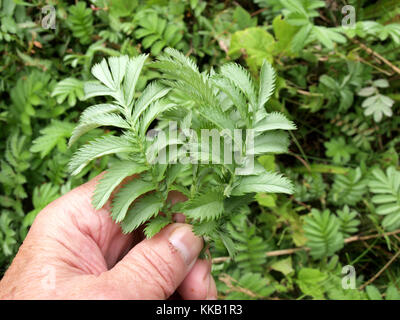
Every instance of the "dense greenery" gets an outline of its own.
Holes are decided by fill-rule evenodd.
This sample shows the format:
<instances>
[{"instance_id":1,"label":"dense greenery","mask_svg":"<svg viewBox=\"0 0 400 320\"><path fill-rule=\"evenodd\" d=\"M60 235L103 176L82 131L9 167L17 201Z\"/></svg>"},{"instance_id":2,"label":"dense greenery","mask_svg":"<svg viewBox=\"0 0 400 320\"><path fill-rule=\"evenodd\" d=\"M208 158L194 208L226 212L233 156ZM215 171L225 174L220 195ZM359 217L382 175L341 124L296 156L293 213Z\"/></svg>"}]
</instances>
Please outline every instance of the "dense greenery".
<instances>
[{"instance_id":1,"label":"dense greenery","mask_svg":"<svg viewBox=\"0 0 400 320\"><path fill-rule=\"evenodd\" d=\"M128 175L141 172L140 183L128 185L126 195L121 191L113 208L113 218L128 232L155 215L161 207L167 212L167 217L156 216L145 230L149 237L169 222L168 209L186 212L198 233L206 235L214 262L213 269L221 299L400 299L400 168L399 161L400 127L399 96L400 78L400 4L395 0L332 0L162 1L93 0L89 1L22 1L2 0L0 8L1 91L0 118L0 269L4 272L25 236L37 213L51 201L108 168L107 184L97 190L93 203L100 208L108 198L109 190ZM141 155L133 146L142 142L149 127L162 127L170 119L190 128L258 128L260 142L256 151L258 176L236 177L228 166L199 166L195 169L178 166L149 166L145 161L133 164L126 153L135 153L138 160ZM179 208L166 208L165 192L174 188L188 195L189 201ZM355 290L342 287L342 266L353 265L356 273ZM45 28L52 10L41 10L47 4L55 7L55 28ZM351 9L341 12L345 3L354 6L355 22L351 25ZM159 191L147 195L128 209L136 197L151 190ZM287 129L291 142L287 150L287 134L276 129ZM113 77L103 73L109 66Z\"/></svg>"}]
</instances>

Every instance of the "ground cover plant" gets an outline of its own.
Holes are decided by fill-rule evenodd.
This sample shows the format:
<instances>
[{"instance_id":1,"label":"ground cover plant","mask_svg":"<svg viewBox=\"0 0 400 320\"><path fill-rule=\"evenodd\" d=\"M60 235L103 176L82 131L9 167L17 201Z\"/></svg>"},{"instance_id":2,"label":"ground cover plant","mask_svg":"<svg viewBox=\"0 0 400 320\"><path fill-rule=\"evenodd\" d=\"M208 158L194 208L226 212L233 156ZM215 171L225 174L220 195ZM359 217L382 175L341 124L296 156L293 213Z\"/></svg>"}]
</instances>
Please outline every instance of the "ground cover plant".
<instances>
[{"instance_id":1,"label":"ground cover plant","mask_svg":"<svg viewBox=\"0 0 400 320\"><path fill-rule=\"evenodd\" d=\"M50 202L105 170L106 174L96 189L92 205L102 207L115 187L127 176L138 174L139 178L125 185L113 199L112 216L127 233L142 225L149 238L171 221L172 212L184 212L195 231L206 239L213 259L213 270L221 299L400 299L400 168L399 164L400 4L393 0L342 0L166 1L160 0L142 1L103 0L83 1L23 1L1 0L0 7L1 92L0 111L0 267L2 274L16 253L37 213ZM201 163L219 155L195 151L202 142L201 129L217 131L223 155L225 138L231 138L233 151L240 154L232 163ZM187 202L171 206L165 197L173 189L187 195ZM240 148L246 140L246 129L254 129L254 147L251 152ZM193 162L162 163L158 161L166 154L181 159L190 155ZM254 157L252 172L242 171ZM175 123L179 134L171 135L170 124ZM234 134L235 130L243 133L239 139ZM148 132L158 132L149 140Z\"/></svg>"}]
</instances>

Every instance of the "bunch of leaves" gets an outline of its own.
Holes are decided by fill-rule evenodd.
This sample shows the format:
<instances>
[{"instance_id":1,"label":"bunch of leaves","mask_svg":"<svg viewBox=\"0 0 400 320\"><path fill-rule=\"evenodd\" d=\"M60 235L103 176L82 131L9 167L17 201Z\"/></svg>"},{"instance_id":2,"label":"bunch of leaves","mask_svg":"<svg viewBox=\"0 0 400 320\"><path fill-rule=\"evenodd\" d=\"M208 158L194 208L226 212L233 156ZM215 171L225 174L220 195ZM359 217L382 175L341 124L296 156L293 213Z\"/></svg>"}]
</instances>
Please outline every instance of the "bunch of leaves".
<instances>
[{"instance_id":1,"label":"bunch of leaves","mask_svg":"<svg viewBox=\"0 0 400 320\"><path fill-rule=\"evenodd\" d=\"M339 114L334 118L331 121L332 124L339 128L341 133L346 135L350 137L356 148L361 148L364 150L371 150L371 143L374 143L375 139L375 134L379 127L373 126L367 122L365 118L359 114L351 113L344 116Z\"/></svg>"},{"instance_id":2,"label":"bunch of leaves","mask_svg":"<svg viewBox=\"0 0 400 320\"><path fill-rule=\"evenodd\" d=\"M330 201L339 205L346 204L353 205L359 202L367 191L367 186L368 182L363 176L361 169L359 167L350 171L346 174L340 175L341 174L335 175L334 180L329 197Z\"/></svg>"},{"instance_id":3,"label":"bunch of leaves","mask_svg":"<svg viewBox=\"0 0 400 320\"><path fill-rule=\"evenodd\" d=\"M325 210L321 213L318 209L313 209L310 214L305 219L304 231L307 238L307 246L311 249L310 252L312 256L316 259L332 255L344 246L344 242L343 235L340 231L340 223L337 217L328 210Z\"/></svg>"},{"instance_id":4,"label":"bunch of leaves","mask_svg":"<svg viewBox=\"0 0 400 320\"><path fill-rule=\"evenodd\" d=\"M328 49L333 49L335 43L342 44L346 43L346 38L341 34L341 30L338 28L329 28L324 26L314 25L314 18L320 16L317 9L325 7L325 2L318 0L280 0L280 4L282 5L282 12L285 17L285 22L292 26L296 27L297 31L294 36L291 42L291 49L295 52L299 52L306 45L315 41L319 42Z\"/></svg>"},{"instance_id":5,"label":"bunch of leaves","mask_svg":"<svg viewBox=\"0 0 400 320\"><path fill-rule=\"evenodd\" d=\"M141 41L141 45L146 49L150 49L152 55L157 55L166 47L173 47L177 49L182 49L185 45L185 43L181 41L185 30L183 26L174 22L171 22L159 16L158 13L150 9L139 11L135 18L138 26L135 31L135 37Z\"/></svg>"},{"instance_id":6,"label":"bunch of leaves","mask_svg":"<svg viewBox=\"0 0 400 320\"><path fill-rule=\"evenodd\" d=\"M80 148L72 158L69 166L72 173L77 175L91 160L110 154L118 154L122 160L111 167L97 186L93 200L94 208L102 208L115 188L124 178L138 173L141 177L128 182L115 196L112 202L112 218L121 225L124 232L131 232L146 222L145 234L150 238L171 220L171 210L166 201L169 190L179 190L190 198L179 208L194 225L196 234L213 238L221 238L231 255L235 253L235 247L225 225L232 218L223 199L239 201L248 194L262 191L292 193L292 186L289 180L276 173L268 172L261 166L247 167L249 162L257 154L286 152L289 138L283 130L293 130L296 126L281 113L267 113L264 106L273 92L275 75L274 71L268 63L263 64L258 92L248 72L235 64L222 65L220 73L210 74L200 73L197 66L180 52L170 48L153 65L163 72L166 86L156 82L147 86L138 99L134 99L135 86L147 56L143 55L130 59L126 57L111 58L92 67L92 73L100 82L89 82L85 84L86 98L106 95L114 98L114 102L91 106L82 114L79 125L75 128L70 141L71 145L82 134L98 126L114 126L124 131L121 136L107 135ZM188 146L179 146L183 142L171 134L166 136L158 134L152 142L145 138L150 124L157 116L171 108L175 108L172 120L178 119L178 123L187 129L191 124L192 134L203 129L214 129L218 139L222 140L224 134L233 137L233 148L242 154L239 162L224 164L219 158L216 164L201 165L205 160L214 159L215 150L207 151L196 149L201 142L189 140L190 155L194 160L191 188L175 183L182 166L155 161L168 146L177 146L177 154L186 157ZM237 149L243 142L233 135L233 129L253 129L255 133L254 147L246 151ZM173 89L172 100L162 99ZM162 209L167 218L157 215ZM238 116L242 116L242 121L238 121ZM167 112L163 120L169 117Z\"/></svg>"},{"instance_id":7,"label":"bunch of leaves","mask_svg":"<svg viewBox=\"0 0 400 320\"><path fill-rule=\"evenodd\" d=\"M385 79L379 79L374 81L373 81L371 86L362 88L358 93L358 95L364 97L369 97L363 101L362 106L365 109L364 114L367 116L373 115L373 117L376 122L381 122L383 115L390 117L393 115L392 109L391 109L395 101L384 95L379 93L379 88L385 88L389 87L389 82Z\"/></svg>"},{"instance_id":8,"label":"bunch of leaves","mask_svg":"<svg viewBox=\"0 0 400 320\"><path fill-rule=\"evenodd\" d=\"M86 7L86 3L84 2L78 1L74 6L70 6L68 9L69 13L68 20L69 29L70 28L74 37L78 39L81 44L88 44L91 42L91 38L94 32L92 10Z\"/></svg>"},{"instance_id":9,"label":"bunch of leaves","mask_svg":"<svg viewBox=\"0 0 400 320\"><path fill-rule=\"evenodd\" d=\"M339 26L345 17L340 2L262 0L233 2L208 0L188 1L97 0L79 4L61 0L55 4L56 30L41 27L46 14L41 12L43 1L31 2L4 0L0 2L0 73L0 164L0 268L2 273L12 259L37 213L47 203L105 170L110 170L121 161L129 161L124 153L91 161L78 175L71 177L67 171L69 160L79 145L85 145L106 135L118 136L128 130L105 125L82 135L77 143L67 149L66 144L80 113L91 103L108 104L109 99L102 97L83 101L83 82L92 79L91 66L106 57L137 56L143 52L152 52L152 46L144 48L144 37L136 37L141 11L154 13L167 24L158 41L164 41L168 25L177 26L180 40L175 46L196 62L208 79L221 76L220 65L233 61L248 67L257 81L265 59L277 70L276 90L267 105L267 113L279 112L289 115L299 123L299 130L290 135L294 142L286 155L259 157L259 163L269 172L283 170L293 180L296 191L293 197L266 192L249 193L247 199L229 194L229 175L220 164L194 166L190 163L154 168L162 182L168 176L170 189L179 189L191 199L198 195L209 197L209 187L220 195L219 187L223 182L223 228L211 219L201 222L191 219L198 233L213 234L210 251L214 258L213 271L221 298L280 299L395 299L400 270L395 261L364 290L342 289L342 265L353 264L357 275L356 288L375 276L399 246L396 236L384 232L396 232L396 184L390 189L399 169L399 95L398 66L400 62L398 16L400 12L399 1L381 0L377 2L350 0L346 3L355 7L356 21L354 26ZM328 209L344 238L354 234L366 240L347 243L330 258L325 255L314 259L300 247L307 246L303 220L313 208L321 212ZM197 104L173 88L165 98L167 103L178 104L159 114L149 127L165 131L169 120L176 121L180 128L216 128L199 114ZM160 71L147 65L143 67L135 88L134 99L138 98L150 81L161 78L165 87L170 86ZM154 234L170 221L168 214L181 208L167 204L161 209L167 215L157 217L146 232ZM327 156L325 144L343 139L342 149L355 148L348 162L344 156L332 161L341 148L332 148ZM191 138L177 134L182 139L164 149L168 155L174 148L189 156L182 148ZM230 259L222 239L236 249L241 261ZM224 108L231 104L218 87L212 84ZM228 224L241 238L225 237ZM384 106L381 99L372 99L366 109L362 106L365 100L383 94ZM145 146L154 159L163 154ZM221 208L220 201L211 201L209 208ZM275 253L292 252L289 256L270 256ZM161 137L153 136L153 142L162 145ZM232 218L239 213L247 219ZM377 123L373 117L380 115L382 119ZM206 156L193 153L193 159ZM329 267L336 258L336 267ZM216 175L210 175L217 165ZM232 106L223 112L237 108ZM301 272L305 268L313 271Z\"/></svg>"},{"instance_id":10,"label":"bunch of leaves","mask_svg":"<svg viewBox=\"0 0 400 320\"><path fill-rule=\"evenodd\" d=\"M394 230L400 226L400 172L391 166L386 169L386 175L380 168L376 168L372 171L370 180L368 184L369 189L374 195L372 198L372 202L377 205L376 209L376 213L380 215L384 215L385 217L382 222L383 227L389 230Z\"/></svg>"}]
</instances>

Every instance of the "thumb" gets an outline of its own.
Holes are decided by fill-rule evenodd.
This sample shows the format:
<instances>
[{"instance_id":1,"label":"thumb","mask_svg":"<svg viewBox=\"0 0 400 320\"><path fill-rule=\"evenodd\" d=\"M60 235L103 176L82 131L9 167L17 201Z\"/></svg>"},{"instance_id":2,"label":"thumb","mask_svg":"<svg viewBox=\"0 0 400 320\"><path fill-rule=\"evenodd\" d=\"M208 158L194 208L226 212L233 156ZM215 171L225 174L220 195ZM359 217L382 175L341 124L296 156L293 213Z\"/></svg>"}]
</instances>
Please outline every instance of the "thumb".
<instances>
[{"instance_id":1,"label":"thumb","mask_svg":"<svg viewBox=\"0 0 400 320\"><path fill-rule=\"evenodd\" d=\"M203 240L199 237L195 236L190 225L182 223L175 223L168 226L152 238L144 240L131 249L127 255L110 270L103 274L107 282L107 286L111 286L112 291L122 299L166 299L171 296L180 284L185 278L194 264L203 246Z\"/></svg>"}]
</instances>

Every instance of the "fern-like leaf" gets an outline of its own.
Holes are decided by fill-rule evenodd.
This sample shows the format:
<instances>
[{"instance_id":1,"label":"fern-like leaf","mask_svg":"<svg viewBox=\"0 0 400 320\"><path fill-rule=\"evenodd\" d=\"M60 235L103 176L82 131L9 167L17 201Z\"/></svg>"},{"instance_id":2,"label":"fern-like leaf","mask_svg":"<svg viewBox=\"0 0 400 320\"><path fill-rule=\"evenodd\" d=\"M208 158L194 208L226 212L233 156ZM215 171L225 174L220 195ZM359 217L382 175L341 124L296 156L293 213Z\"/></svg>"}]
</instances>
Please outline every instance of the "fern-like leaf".
<instances>
[{"instance_id":1,"label":"fern-like leaf","mask_svg":"<svg viewBox=\"0 0 400 320\"><path fill-rule=\"evenodd\" d=\"M385 217L382 222L382 226L388 230L394 230L400 226L400 171L398 171L392 166L387 168L386 174L379 168L374 169L372 172L372 176L368 185L372 193L376 194L372 197L372 202L378 205L376 211L377 214L384 215Z\"/></svg>"},{"instance_id":2,"label":"fern-like leaf","mask_svg":"<svg viewBox=\"0 0 400 320\"><path fill-rule=\"evenodd\" d=\"M101 126L110 126L123 129L129 129L130 125L120 116L116 114L110 113L104 113L106 114L101 114L94 116L89 120L81 121L79 125L75 128L70 140L70 144L74 143L79 137L91 130L97 128Z\"/></svg>"},{"instance_id":3,"label":"fern-like leaf","mask_svg":"<svg viewBox=\"0 0 400 320\"><path fill-rule=\"evenodd\" d=\"M133 151L133 146L131 142L124 137L108 136L104 136L104 137L96 139L81 147L73 156L69 164L69 171L74 175L79 174L84 167L91 161L102 156L112 154L123 152L129 152Z\"/></svg>"},{"instance_id":4,"label":"fern-like leaf","mask_svg":"<svg viewBox=\"0 0 400 320\"><path fill-rule=\"evenodd\" d=\"M258 109L262 109L268 101L273 93L275 89L276 74L275 71L269 63L265 60L262 65L260 75L260 80L258 100Z\"/></svg>"},{"instance_id":5,"label":"fern-like leaf","mask_svg":"<svg viewBox=\"0 0 400 320\"><path fill-rule=\"evenodd\" d=\"M282 193L293 194L293 186L290 180L286 178L279 174L270 172L265 172L261 174L256 176L245 176L239 179L237 186L232 190L232 195L243 195L247 193L267 192L272 193Z\"/></svg>"},{"instance_id":6,"label":"fern-like leaf","mask_svg":"<svg viewBox=\"0 0 400 320\"><path fill-rule=\"evenodd\" d=\"M69 106L75 106L77 99L82 100L84 97L83 82L77 79L73 78L67 78L57 83L51 95L52 97L56 97L58 103L60 104L67 99Z\"/></svg>"},{"instance_id":7,"label":"fern-like leaf","mask_svg":"<svg viewBox=\"0 0 400 320\"><path fill-rule=\"evenodd\" d=\"M157 215L163 206L163 201L158 194L152 194L146 195L135 203L129 211L124 219L121 224L123 232L127 233L131 232L137 228L148 220Z\"/></svg>"},{"instance_id":8,"label":"fern-like leaf","mask_svg":"<svg viewBox=\"0 0 400 320\"><path fill-rule=\"evenodd\" d=\"M92 10L86 7L86 3L78 1L75 6L70 6L68 11L70 15L67 20L69 27L72 31L74 37L79 39L80 43L85 44L89 44L91 41L91 37L94 32Z\"/></svg>"},{"instance_id":9,"label":"fern-like leaf","mask_svg":"<svg viewBox=\"0 0 400 320\"><path fill-rule=\"evenodd\" d=\"M211 190L204 194L198 196L190 200L185 204L184 209L184 213L188 218L201 221L215 220L219 218L222 213L224 208L223 197L222 193L215 190Z\"/></svg>"},{"instance_id":10,"label":"fern-like leaf","mask_svg":"<svg viewBox=\"0 0 400 320\"><path fill-rule=\"evenodd\" d=\"M296 125L291 121L286 118L282 113L277 112L273 112L269 114L268 113L266 117L257 123L256 124L254 128L255 132L262 132L272 130L294 130L296 129Z\"/></svg>"},{"instance_id":11,"label":"fern-like leaf","mask_svg":"<svg viewBox=\"0 0 400 320\"><path fill-rule=\"evenodd\" d=\"M235 63L230 63L222 66L221 69L221 74L228 78L232 80L235 84L244 94L248 99L253 110L254 114L256 110L256 98L257 96L255 88L254 83L249 72L239 65ZM247 110L250 111L252 110Z\"/></svg>"},{"instance_id":12,"label":"fern-like leaf","mask_svg":"<svg viewBox=\"0 0 400 320\"><path fill-rule=\"evenodd\" d=\"M111 215L113 219L117 222L123 221L130 206L138 197L152 190L154 190L155 186L153 183L145 181L141 179L134 179L122 187L113 199L112 204Z\"/></svg>"},{"instance_id":13,"label":"fern-like leaf","mask_svg":"<svg viewBox=\"0 0 400 320\"><path fill-rule=\"evenodd\" d=\"M132 161L121 161L114 164L104 175L100 180L96 186L92 201L93 206L97 209L102 208L109 198L111 194L114 190L126 177L143 172L148 168L143 165L138 164Z\"/></svg>"},{"instance_id":14,"label":"fern-like leaf","mask_svg":"<svg viewBox=\"0 0 400 320\"><path fill-rule=\"evenodd\" d=\"M289 144L288 133L281 131L271 131L273 132L268 132L261 135L255 138L254 145L254 150L253 154L257 155L269 153L287 153ZM248 154L253 153L249 149Z\"/></svg>"},{"instance_id":15,"label":"fern-like leaf","mask_svg":"<svg viewBox=\"0 0 400 320\"><path fill-rule=\"evenodd\" d=\"M321 213L318 209L313 209L310 216L305 217L305 222L304 229L307 240L307 245L311 250L310 252L314 259L318 259L323 257L332 255L344 246L344 241L342 233L339 230L340 224L336 216L332 215L329 210L325 210Z\"/></svg>"},{"instance_id":16,"label":"fern-like leaf","mask_svg":"<svg viewBox=\"0 0 400 320\"><path fill-rule=\"evenodd\" d=\"M362 197L367 191L367 180L363 178L360 168L356 168L345 175L341 175L339 174L335 175L334 182L330 194L330 201L336 204L343 205L347 204L349 205L353 205L360 201Z\"/></svg>"},{"instance_id":17,"label":"fern-like leaf","mask_svg":"<svg viewBox=\"0 0 400 320\"><path fill-rule=\"evenodd\" d=\"M343 235L346 238L350 236L352 234L358 231L357 227L360 223L360 221L356 218L358 214L356 211L350 211L350 209L347 205L345 206L344 206L342 210L338 210L337 213L340 223L340 231Z\"/></svg>"},{"instance_id":18,"label":"fern-like leaf","mask_svg":"<svg viewBox=\"0 0 400 320\"><path fill-rule=\"evenodd\" d=\"M59 121L55 120L48 126L40 131L41 136L35 139L30 150L32 152L40 152L41 159L50 153L52 149L58 145L60 147L66 149L66 139L70 136L73 129L73 124L66 122Z\"/></svg>"},{"instance_id":19,"label":"fern-like leaf","mask_svg":"<svg viewBox=\"0 0 400 320\"><path fill-rule=\"evenodd\" d=\"M147 238L151 238L152 237L160 231L166 226L171 223L170 219L164 216L158 215L158 216L152 219L147 223L146 222L146 226L144 229L144 233Z\"/></svg>"},{"instance_id":20,"label":"fern-like leaf","mask_svg":"<svg viewBox=\"0 0 400 320\"><path fill-rule=\"evenodd\" d=\"M135 93L136 85L140 74L148 55L143 54L131 59L130 59L127 65L126 76L124 83L124 87L125 103L127 106L131 106Z\"/></svg>"}]
</instances>

